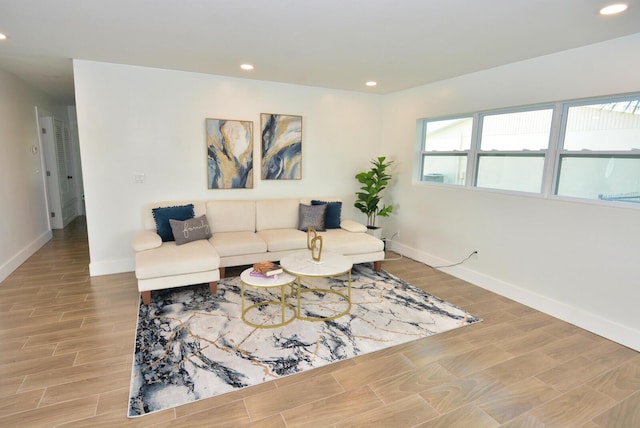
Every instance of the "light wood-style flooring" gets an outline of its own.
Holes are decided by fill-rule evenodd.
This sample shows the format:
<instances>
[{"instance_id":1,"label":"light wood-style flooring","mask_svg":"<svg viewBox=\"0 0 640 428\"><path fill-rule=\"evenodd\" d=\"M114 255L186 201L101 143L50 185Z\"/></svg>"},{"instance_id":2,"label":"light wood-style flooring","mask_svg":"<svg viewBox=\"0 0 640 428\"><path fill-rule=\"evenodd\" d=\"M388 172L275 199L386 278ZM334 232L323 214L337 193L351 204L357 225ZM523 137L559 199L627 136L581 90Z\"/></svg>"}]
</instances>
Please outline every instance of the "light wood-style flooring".
<instances>
[{"instance_id":1,"label":"light wood-style flooring","mask_svg":"<svg viewBox=\"0 0 640 428\"><path fill-rule=\"evenodd\" d=\"M54 231L53 239L0 284L0 427L78 426L87 427L155 426L268 427L577 427L640 427L640 353L406 258L385 262L382 268L433 294L462 307L485 320L477 324L265 384L135 419L126 418L138 299L134 273L89 277L85 218L77 218L67 229Z\"/></svg>"}]
</instances>

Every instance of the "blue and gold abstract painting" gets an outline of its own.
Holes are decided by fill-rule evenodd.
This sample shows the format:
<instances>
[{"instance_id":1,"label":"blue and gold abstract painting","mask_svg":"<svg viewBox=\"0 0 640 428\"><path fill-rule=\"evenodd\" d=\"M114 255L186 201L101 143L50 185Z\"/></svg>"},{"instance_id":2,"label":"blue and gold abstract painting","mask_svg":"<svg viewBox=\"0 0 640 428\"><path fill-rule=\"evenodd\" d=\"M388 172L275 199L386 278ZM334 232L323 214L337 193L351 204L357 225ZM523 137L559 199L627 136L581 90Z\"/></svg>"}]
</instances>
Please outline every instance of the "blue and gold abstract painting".
<instances>
[{"instance_id":1,"label":"blue and gold abstract painting","mask_svg":"<svg viewBox=\"0 0 640 428\"><path fill-rule=\"evenodd\" d=\"M301 179L302 153L302 116L262 113L261 118L261 175L263 180L280 179L280 180Z\"/></svg>"},{"instance_id":2,"label":"blue and gold abstract painting","mask_svg":"<svg viewBox=\"0 0 640 428\"><path fill-rule=\"evenodd\" d=\"M208 189L253 188L253 141L252 134L253 122L245 121L218 119L206 119Z\"/></svg>"}]
</instances>

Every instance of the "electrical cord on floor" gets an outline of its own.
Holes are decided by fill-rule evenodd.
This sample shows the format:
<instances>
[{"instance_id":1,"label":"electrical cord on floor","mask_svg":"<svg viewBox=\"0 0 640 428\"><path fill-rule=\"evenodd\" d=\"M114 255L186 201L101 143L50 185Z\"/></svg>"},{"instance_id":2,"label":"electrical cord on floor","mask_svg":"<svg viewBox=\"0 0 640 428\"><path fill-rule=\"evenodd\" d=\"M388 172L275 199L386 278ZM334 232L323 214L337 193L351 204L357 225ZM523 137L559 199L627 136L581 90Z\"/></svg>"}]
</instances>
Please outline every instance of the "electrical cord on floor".
<instances>
[{"instance_id":1,"label":"electrical cord on floor","mask_svg":"<svg viewBox=\"0 0 640 428\"><path fill-rule=\"evenodd\" d=\"M473 255L478 253L478 251L474 251L471 253L465 258L459 262L453 264L438 266L432 266L425 263L425 265L430 267L434 269L438 269L452 267L460 265L472 257Z\"/></svg>"},{"instance_id":2,"label":"electrical cord on floor","mask_svg":"<svg viewBox=\"0 0 640 428\"><path fill-rule=\"evenodd\" d=\"M438 269L452 267L460 265L471 258L474 254L478 254L478 250L475 250L472 252L465 258L459 262L447 265L436 266L432 266L426 263L424 263L425 265L434 269ZM382 261L395 261L403 259L403 255L398 253L398 257L390 258L386 258ZM398 234L397 233L392 236L392 238L396 236ZM385 246L387 239L383 239L385 242ZM387 250L385 248L385 255Z\"/></svg>"},{"instance_id":3,"label":"electrical cord on floor","mask_svg":"<svg viewBox=\"0 0 640 428\"><path fill-rule=\"evenodd\" d=\"M402 254L397 253L395 254L398 254L398 257L388 258L386 258L387 248L387 242L392 240L398 233L397 232L390 238L382 238L383 242L384 240L385 246L384 250L385 252L385 259L382 261L395 261L400 260L403 258Z\"/></svg>"},{"instance_id":4,"label":"electrical cord on floor","mask_svg":"<svg viewBox=\"0 0 640 428\"><path fill-rule=\"evenodd\" d=\"M394 261L401 260L403 257L403 255L398 253L398 257L390 258L386 258L386 254L387 250L386 251L387 241L392 241L394 237L398 236L398 232L396 232L389 238L382 238L382 239L385 243L385 259L382 261Z\"/></svg>"}]
</instances>

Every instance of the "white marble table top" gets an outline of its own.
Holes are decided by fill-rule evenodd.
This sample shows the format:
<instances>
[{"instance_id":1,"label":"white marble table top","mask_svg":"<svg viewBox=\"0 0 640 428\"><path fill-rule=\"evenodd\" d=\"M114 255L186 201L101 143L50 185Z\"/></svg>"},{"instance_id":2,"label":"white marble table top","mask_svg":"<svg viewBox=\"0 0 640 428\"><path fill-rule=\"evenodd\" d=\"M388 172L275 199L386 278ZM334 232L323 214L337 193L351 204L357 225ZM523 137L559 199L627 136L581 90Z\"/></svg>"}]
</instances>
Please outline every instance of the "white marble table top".
<instances>
[{"instance_id":1,"label":"white marble table top","mask_svg":"<svg viewBox=\"0 0 640 428\"><path fill-rule=\"evenodd\" d=\"M337 275L348 272L353 266L352 262L345 256L335 253L323 251L319 262L314 261L311 257L311 251L306 250L285 256L280 261L280 265L289 273L294 275L309 276L316 276L320 277Z\"/></svg>"},{"instance_id":2,"label":"white marble table top","mask_svg":"<svg viewBox=\"0 0 640 428\"><path fill-rule=\"evenodd\" d=\"M285 285L289 284L295 280L295 277L285 272L269 277L260 277L251 275L253 268L251 267L243 271L240 276L242 282L250 286L259 287L273 287Z\"/></svg>"}]
</instances>

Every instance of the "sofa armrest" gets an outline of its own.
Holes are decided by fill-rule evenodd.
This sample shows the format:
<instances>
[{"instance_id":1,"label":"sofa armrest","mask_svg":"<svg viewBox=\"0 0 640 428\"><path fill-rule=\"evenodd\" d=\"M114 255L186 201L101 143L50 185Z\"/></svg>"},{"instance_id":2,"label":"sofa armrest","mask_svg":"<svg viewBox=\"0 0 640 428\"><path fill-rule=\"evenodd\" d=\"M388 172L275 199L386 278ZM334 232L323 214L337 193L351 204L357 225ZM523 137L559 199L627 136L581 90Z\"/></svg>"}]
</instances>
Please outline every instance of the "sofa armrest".
<instances>
[{"instance_id":1,"label":"sofa armrest","mask_svg":"<svg viewBox=\"0 0 640 428\"><path fill-rule=\"evenodd\" d=\"M364 225L355 221L347 219L345 219L341 221L340 226L341 228L346 230L350 232L359 232L357 233L366 232L368 228Z\"/></svg>"},{"instance_id":2,"label":"sofa armrest","mask_svg":"<svg viewBox=\"0 0 640 428\"><path fill-rule=\"evenodd\" d=\"M156 248L162 246L162 239L155 231L151 230L145 230L141 231L138 231L135 233L131 243L131 245L134 251L141 251Z\"/></svg>"}]
</instances>

